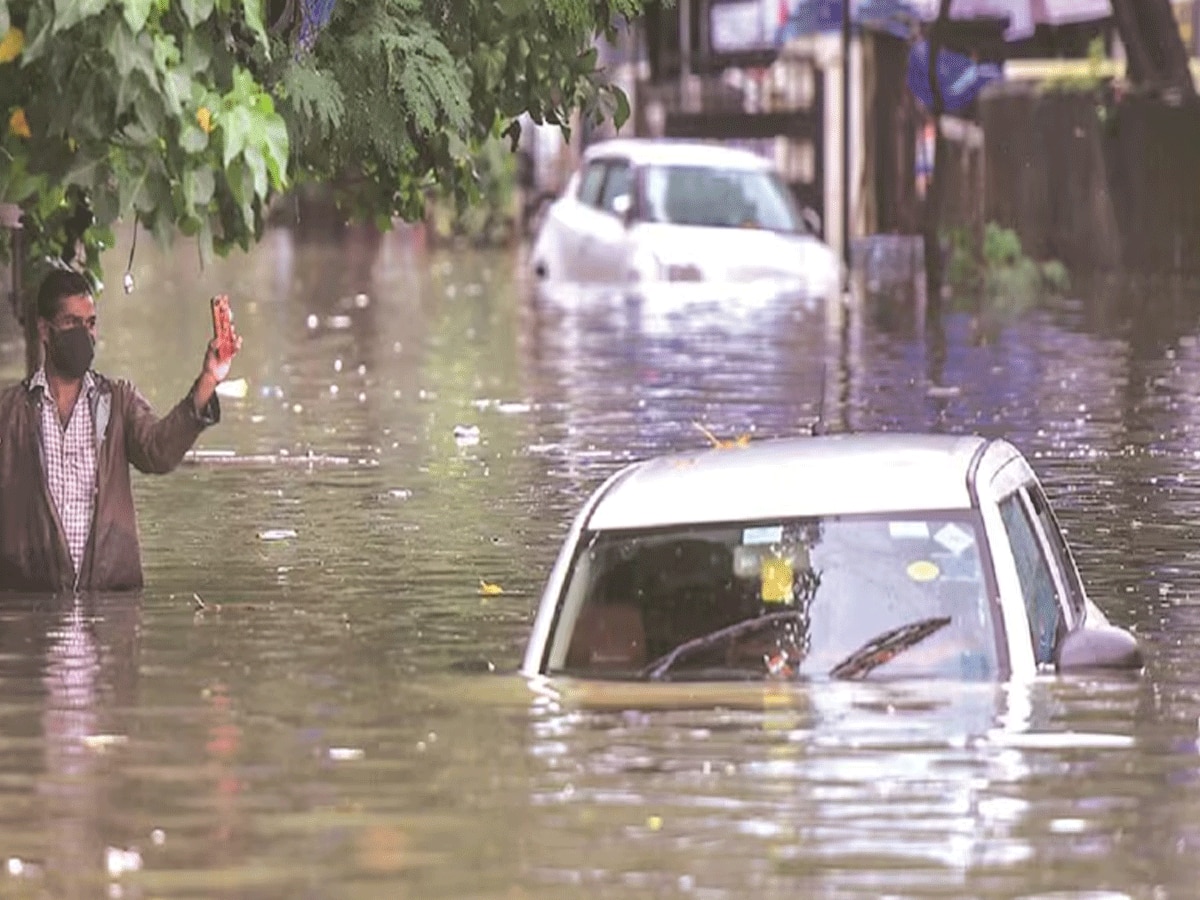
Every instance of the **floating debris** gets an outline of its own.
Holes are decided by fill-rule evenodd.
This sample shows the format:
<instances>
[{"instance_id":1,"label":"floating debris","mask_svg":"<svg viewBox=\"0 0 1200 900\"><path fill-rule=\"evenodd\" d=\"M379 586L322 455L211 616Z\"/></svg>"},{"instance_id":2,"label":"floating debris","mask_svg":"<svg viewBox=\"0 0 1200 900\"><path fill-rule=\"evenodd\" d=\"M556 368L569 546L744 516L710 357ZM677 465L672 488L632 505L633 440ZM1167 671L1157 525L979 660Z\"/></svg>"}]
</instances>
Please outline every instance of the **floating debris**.
<instances>
[{"instance_id":1,"label":"floating debris","mask_svg":"<svg viewBox=\"0 0 1200 900\"><path fill-rule=\"evenodd\" d=\"M279 541L286 540L297 537L297 532L293 529L279 528L277 529L269 529L262 531L257 534L258 539L264 541Z\"/></svg>"},{"instance_id":2,"label":"floating debris","mask_svg":"<svg viewBox=\"0 0 1200 900\"><path fill-rule=\"evenodd\" d=\"M480 440L480 430L478 426L470 425L455 425L453 432L454 438L456 442L460 447L471 446L478 444Z\"/></svg>"},{"instance_id":3,"label":"floating debris","mask_svg":"<svg viewBox=\"0 0 1200 900\"><path fill-rule=\"evenodd\" d=\"M945 386L939 385L930 385L926 391L926 395L930 398L952 398L960 396L962 391L961 387L957 385L949 385Z\"/></svg>"},{"instance_id":4,"label":"floating debris","mask_svg":"<svg viewBox=\"0 0 1200 900\"><path fill-rule=\"evenodd\" d=\"M136 848L122 849L114 847L106 847L106 866L109 876L116 877L128 872L136 872L141 870L143 861L140 853Z\"/></svg>"},{"instance_id":5,"label":"floating debris","mask_svg":"<svg viewBox=\"0 0 1200 900\"><path fill-rule=\"evenodd\" d=\"M216 388L216 392L219 396L234 399L243 399L247 396L249 388L246 378L239 378L220 382Z\"/></svg>"},{"instance_id":6,"label":"floating debris","mask_svg":"<svg viewBox=\"0 0 1200 900\"><path fill-rule=\"evenodd\" d=\"M365 758L365 751L360 748L346 747L331 747L328 751L328 755L331 760L338 761L351 761Z\"/></svg>"},{"instance_id":7,"label":"floating debris","mask_svg":"<svg viewBox=\"0 0 1200 900\"><path fill-rule=\"evenodd\" d=\"M503 594L504 592L503 588L498 584L490 583L481 579L479 591L480 595L489 596Z\"/></svg>"},{"instance_id":8,"label":"floating debris","mask_svg":"<svg viewBox=\"0 0 1200 900\"><path fill-rule=\"evenodd\" d=\"M110 734L98 734L94 735L87 735L82 738L82 742L84 746L91 750L99 752L103 752L113 747L123 745L128 743L128 737L124 735Z\"/></svg>"},{"instance_id":9,"label":"floating debris","mask_svg":"<svg viewBox=\"0 0 1200 900\"><path fill-rule=\"evenodd\" d=\"M703 425L697 422L692 422L693 426L707 437L714 447L718 449L729 449L740 448L748 446L750 442L750 435L746 433L741 434L735 440L722 440L718 438L707 428Z\"/></svg>"}]
</instances>

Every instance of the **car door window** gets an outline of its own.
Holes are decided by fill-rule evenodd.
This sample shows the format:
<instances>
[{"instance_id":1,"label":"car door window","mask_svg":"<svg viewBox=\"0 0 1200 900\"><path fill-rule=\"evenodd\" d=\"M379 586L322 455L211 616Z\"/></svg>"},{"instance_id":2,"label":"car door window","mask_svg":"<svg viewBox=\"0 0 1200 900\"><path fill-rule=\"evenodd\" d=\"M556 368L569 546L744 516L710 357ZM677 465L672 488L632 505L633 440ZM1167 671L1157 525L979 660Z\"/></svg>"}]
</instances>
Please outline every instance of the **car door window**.
<instances>
[{"instance_id":1,"label":"car door window","mask_svg":"<svg viewBox=\"0 0 1200 900\"><path fill-rule=\"evenodd\" d=\"M629 195L632 189L632 168L627 162L617 161L610 164L604 183L600 203L601 208L610 213L617 214L615 202L618 197Z\"/></svg>"},{"instance_id":2,"label":"car door window","mask_svg":"<svg viewBox=\"0 0 1200 900\"><path fill-rule=\"evenodd\" d=\"M1000 503L999 509L1014 557L1027 611L1036 662L1040 664L1052 662L1054 649L1061 623L1062 614L1052 571L1018 492Z\"/></svg>"},{"instance_id":3,"label":"car door window","mask_svg":"<svg viewBox=\"0 0 1200 900\"><path fill-rule=\"evenodd\" d=\"M598 206L600 201L601 188L604 182L605 172L607 167L605 161L595 161L588 164L580 181L577 196L580 202L589 206Z\"/></svg>"},{"instance_id":4,"label":"car door window","mask_svg":"<svg viewBox=\"0 0 1200 900\"><path fill-rule=\"evenodd\" d=\"M1040 487L1032 485L1027 488L1029 500L1035 515L1040 524L1050 549L1064 578L1069 608L1075 621L1083 618L1085 605L1084 592L1073 557L1046 497Z\"/></svg>"}]
</instances>

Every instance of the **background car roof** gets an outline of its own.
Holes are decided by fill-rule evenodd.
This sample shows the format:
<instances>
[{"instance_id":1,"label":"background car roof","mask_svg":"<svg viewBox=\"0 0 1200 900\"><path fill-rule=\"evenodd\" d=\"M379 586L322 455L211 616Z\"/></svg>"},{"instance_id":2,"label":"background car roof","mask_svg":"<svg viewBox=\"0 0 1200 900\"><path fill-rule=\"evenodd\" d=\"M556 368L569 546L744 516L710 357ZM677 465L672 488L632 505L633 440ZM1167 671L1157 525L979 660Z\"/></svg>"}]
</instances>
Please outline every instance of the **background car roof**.
<instances>
[{"instance_id":1,"label":"background car roof","mask_svg":"<svg viewBox=\"0 0 1200 900\"><path fill-rule=\"evenodd\" d=\"M591 513L586 528L597 530L645 528L679 524L768 520L785 517L928 510L969 509L972 503L967 484L973 462L989 441L977 436L873 433L763 440L742 447L710 448L659 457L630 466L612 480Z\"/></svg>"},{"instance_id":2,"label":"background car roof","mask_svg":"<svg viewBox=\"0 0 1200 900\"><path fill-rule=\"evenodd\" d=\"M772 170L773 166L769 160L750 151L714 143L680 140L658 139L618 138L600 142L589 147L584 155L585 162L600 157L618 156L628 159L636 165L648 164L671 165L700 165L753 170Z\"/></svg>"}]
</instances>

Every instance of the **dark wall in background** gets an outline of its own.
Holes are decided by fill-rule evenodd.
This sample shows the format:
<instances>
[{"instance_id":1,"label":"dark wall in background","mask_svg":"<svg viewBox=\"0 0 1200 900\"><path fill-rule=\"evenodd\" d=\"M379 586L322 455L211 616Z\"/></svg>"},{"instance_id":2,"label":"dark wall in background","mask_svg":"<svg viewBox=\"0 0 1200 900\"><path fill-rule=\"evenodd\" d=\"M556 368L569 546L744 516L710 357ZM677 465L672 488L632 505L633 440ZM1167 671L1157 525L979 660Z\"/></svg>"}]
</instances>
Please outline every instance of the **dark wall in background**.
<instances>
[{"instance_id":1,"label":"dark wall in background","mask_svg":"<svg viewBox=\"0 0 1200 900\"><path fill-rule=\"evenodd\" d=\"M1016 229L1027 252L1038 258L1057 258L1073 269L1127 269L1136 271L1200 273L1200 107L1172 107L1151 99L1132 96L1116 99L1105 89L1094 91L1055 90L1026 84L1009 83L989 89L981 99L979 109L985 144L983 218Z\"/></svg>"}]
</instances>

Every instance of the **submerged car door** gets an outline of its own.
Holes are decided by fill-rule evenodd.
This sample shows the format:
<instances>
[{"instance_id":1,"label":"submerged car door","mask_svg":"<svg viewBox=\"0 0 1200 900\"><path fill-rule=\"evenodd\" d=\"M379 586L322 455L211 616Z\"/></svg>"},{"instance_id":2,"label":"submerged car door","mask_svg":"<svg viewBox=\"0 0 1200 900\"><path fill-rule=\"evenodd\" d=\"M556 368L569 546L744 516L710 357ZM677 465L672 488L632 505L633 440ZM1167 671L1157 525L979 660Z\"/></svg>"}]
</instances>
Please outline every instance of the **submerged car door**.
<instances>
[{"instance_id":1,"label":"submerged car door","mask_svg":"<svg viewBox=\"0 0 1200 900\"><path fill-rule=\"evenodd\" d=\"M590 243L590 236L594 230L607 163L603 158L587 162L577 180L575 189L552 207L546 227L552 229L552 241L554 245L553 262L548 263L552 278L570 281L588 280L585 246Z\"/></svg>"}]
</instances>

